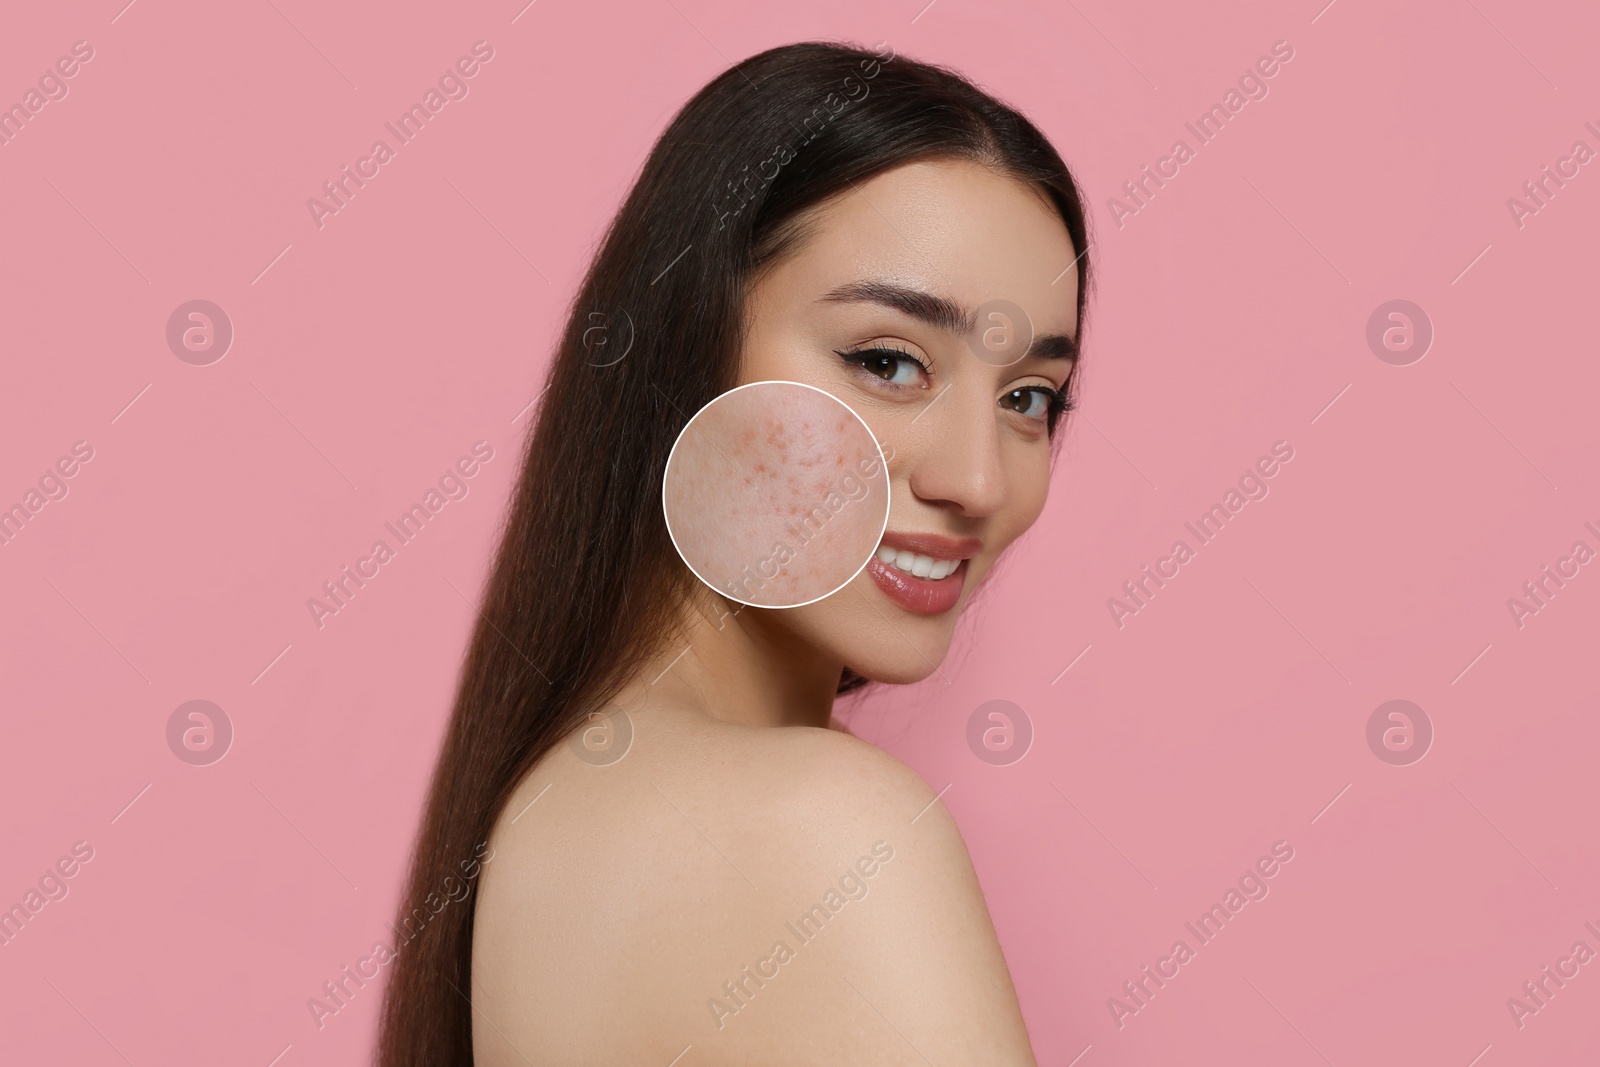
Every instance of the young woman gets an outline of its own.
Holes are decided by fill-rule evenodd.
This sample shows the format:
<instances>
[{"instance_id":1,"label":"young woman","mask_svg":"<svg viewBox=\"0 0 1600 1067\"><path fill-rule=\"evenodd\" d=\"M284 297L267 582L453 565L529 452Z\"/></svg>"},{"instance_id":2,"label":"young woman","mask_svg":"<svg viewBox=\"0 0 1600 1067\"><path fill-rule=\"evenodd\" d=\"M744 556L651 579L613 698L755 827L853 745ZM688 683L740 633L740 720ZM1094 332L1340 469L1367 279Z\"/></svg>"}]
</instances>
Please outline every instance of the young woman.
<instances>
[{"instance_id":1,"label":"young woman","mask_svg":"<svg viewBox=\"0 0 1600 1067\"><path fill-rule=\"evenodd\" d=\"M414 856L381 1031L383 1065L940 1063L1033 1064L1015 994L962 838L933 790L903 764L830 724L834 697L868 682L914 683L939 669L961 610L998 557L1041 513L1071 391L1089 274L1080 194L1063 161L1029 121L954 74L892 53L803 43L758 54L717 77L681 110L655 146L581 285L554 362L466 662ZM889 522L875 559L839 592L799 608L742 608L698 582L675 552L662 513L662 474L680 429L708 402L740 384L776 380L806 383L843 400L873 431L888 458ZM993 359L985 331L1023 331L1024 349Z\"/></svg>"}]
</instances>

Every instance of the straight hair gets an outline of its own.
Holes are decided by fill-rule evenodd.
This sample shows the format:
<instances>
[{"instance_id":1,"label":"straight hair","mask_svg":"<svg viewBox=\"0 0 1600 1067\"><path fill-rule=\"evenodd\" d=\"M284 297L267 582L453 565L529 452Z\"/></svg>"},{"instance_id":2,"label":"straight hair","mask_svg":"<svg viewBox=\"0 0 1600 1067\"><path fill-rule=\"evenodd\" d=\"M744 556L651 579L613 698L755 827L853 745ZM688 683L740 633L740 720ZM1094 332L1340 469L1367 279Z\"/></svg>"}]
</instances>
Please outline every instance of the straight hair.
<instances>
[{"instance_id":1,"label":"straight hair","mask_svg":"<svg viewBox=\"0 0 1600 1067\"><path fill-rule=\"evenodd\" d=\"M660 504L662 469L681 428L701 407L736 384L750 285L804 240L806 212L893 167L933 159L977 161L1036 189L1054 204L1079 255L1076 311L1081 331L1090 278L1085 219L1078 187L1059 155L1030 121L952 71L879 50L815 42L773 48L738 63L711 81L680 110L660 137L606 233L567 314L466 654L411 860L400 916L433 916L397 948L383 1002L377 1057L380 1067L471 1065L473 899L432 912L425 902L481 852L503 807L531 768L672 639L677 614L698 585L671 545ZM847 669L841 692L866 682Z\"/></svg>"}]
</instances>

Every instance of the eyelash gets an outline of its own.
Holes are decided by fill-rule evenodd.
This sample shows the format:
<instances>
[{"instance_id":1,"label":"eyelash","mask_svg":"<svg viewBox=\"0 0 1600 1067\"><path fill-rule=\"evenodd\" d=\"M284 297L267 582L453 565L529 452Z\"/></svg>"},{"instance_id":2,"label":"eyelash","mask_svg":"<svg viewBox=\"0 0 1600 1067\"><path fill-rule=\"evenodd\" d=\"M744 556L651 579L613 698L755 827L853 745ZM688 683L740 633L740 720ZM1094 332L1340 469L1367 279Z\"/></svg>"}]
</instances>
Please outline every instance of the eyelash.
<instances>
[{"instance_id":1,"label":"eyelash","mask_svg":"<svg viewBox=\"0 0 1600 1067\"><path fill-rule=\"evenodd\" d=\"M932 365L908 351L889 345L876 345L865 348L835 351L844 362L860 367L864 372L880 378L882 377L867 369L867 363L876 360L906 360L920 367L924 375L932 373ZM1061 390L1041 385L1030 385L1008 392L1007 396L1020 392L1036 392L1044 395L1048 406L1045 421L1048 430L1052 432L1060 416L1076 407L1076 401Z\"/></svg>"},{"instance_id":2,"label":"eyelash","mask_svg":"<svg viewBox=\"0 0 1600 1067\"><path fill-rule=\"evenodd\" d=\"M837 355L846 362L861 367L864 371L868 362L876 359L905 360L915 364L920 367L924 375L931 374L933 369L931 362L925 361L907 350L881 344L865 348L836 351Z\"/></svg>"}]
</instances>

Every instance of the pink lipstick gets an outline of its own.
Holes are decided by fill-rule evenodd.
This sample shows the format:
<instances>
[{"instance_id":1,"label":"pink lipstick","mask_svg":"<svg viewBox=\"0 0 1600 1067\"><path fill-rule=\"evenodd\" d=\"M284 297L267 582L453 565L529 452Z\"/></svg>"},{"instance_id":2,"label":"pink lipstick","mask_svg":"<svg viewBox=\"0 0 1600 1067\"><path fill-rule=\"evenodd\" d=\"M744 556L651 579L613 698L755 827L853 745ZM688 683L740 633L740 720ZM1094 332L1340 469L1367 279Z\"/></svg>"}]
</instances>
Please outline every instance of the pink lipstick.
<instances>
[{"instance_id":1,"label":"pink lipstick","mask_svg":"<svg viewBox=\"0 0 1600 1067\"><path fill-rule=\"evenodd\" d=\"M868 575L891 600L907 610L918 614L937 615L951 610L959 601L968 569L967 561L981 551L982 541L976 538L955 538L937 534L917 534L886 532L876 553L867 566Z\"/></svg>"}]
</instances>

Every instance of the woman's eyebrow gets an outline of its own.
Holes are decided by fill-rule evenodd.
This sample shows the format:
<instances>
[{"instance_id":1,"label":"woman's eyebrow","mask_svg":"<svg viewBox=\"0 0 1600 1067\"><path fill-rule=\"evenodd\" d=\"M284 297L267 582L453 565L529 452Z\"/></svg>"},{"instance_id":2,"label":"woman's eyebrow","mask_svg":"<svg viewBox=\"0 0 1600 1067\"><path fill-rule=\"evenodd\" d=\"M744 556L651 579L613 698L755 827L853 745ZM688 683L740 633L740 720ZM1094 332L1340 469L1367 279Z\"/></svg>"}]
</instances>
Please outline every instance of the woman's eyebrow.
<instances>
[{"instance_id":1,"label":"woman's eyebrow","mask_svg":"<svg viewBox=\"0 0 1600 1067\"><path fill-rule=\"evenodd\" d=\"M1026 354L1028 358L1063 359L1075 361L1079 358L1079 348L1074 338L1061 334L1049 334L1035 337Z\"/></svg>"},{"instance_id":2,"label":"woman's eyebrow","mask_svg":"<svg viewBox=\"0 0 1600 1067\"><path fill-rule=\"evenodd\" d=\"M964 336L970 332L975 322L975 317L968 311L952 301L923 291L881 281L862 281L839 286L821 297L819 302L837 303L852 302L870 302L896 310L945 332L958 336Z\"/></svg>"},{"instance_id":3,"label":"woman's eyebrow","mask_svg":"<svg viewBox=\"0 0 1600 1067\"><path fill-rule=\"evenodd\" d=\"M954 336L967 337L976 325L976 315L953 301L927 292L883 281L860 281L846 284L833 289L819 298L819 302L834 303L865 302L877 304L900 312ZM1079 353L1078 344L1064 333L1035 336L1027 354L1028 358L1062 359L1077 360Z\"/></svg>"}]
</instances>

